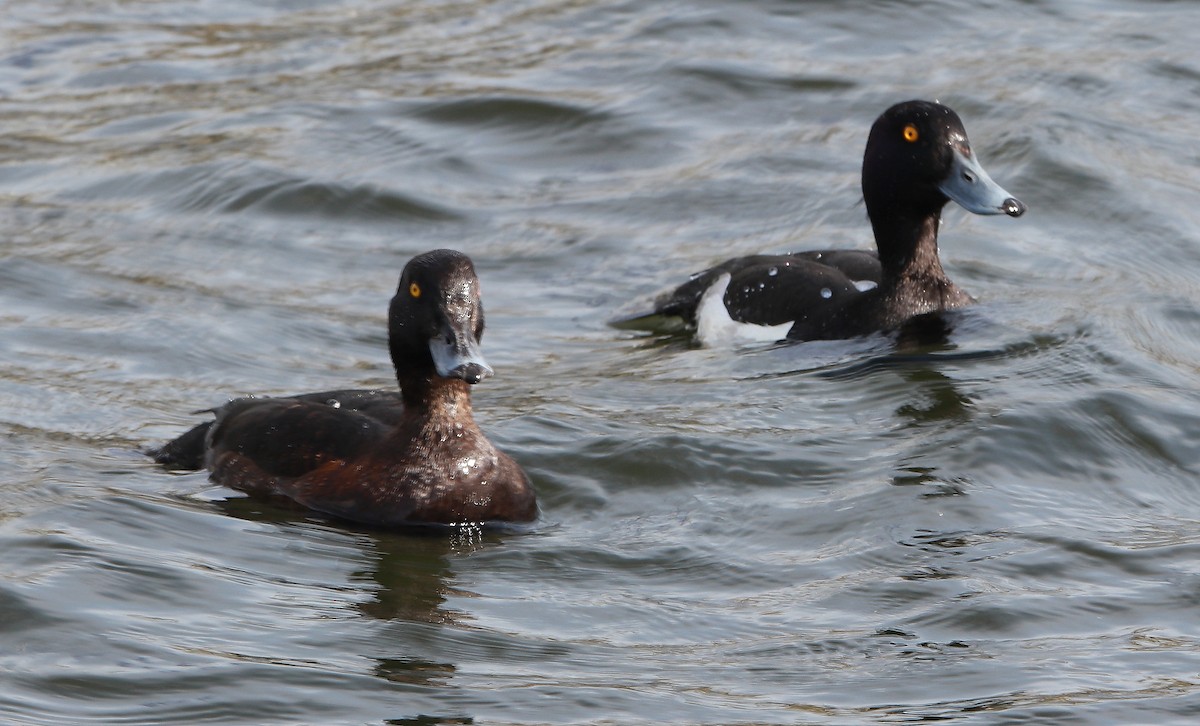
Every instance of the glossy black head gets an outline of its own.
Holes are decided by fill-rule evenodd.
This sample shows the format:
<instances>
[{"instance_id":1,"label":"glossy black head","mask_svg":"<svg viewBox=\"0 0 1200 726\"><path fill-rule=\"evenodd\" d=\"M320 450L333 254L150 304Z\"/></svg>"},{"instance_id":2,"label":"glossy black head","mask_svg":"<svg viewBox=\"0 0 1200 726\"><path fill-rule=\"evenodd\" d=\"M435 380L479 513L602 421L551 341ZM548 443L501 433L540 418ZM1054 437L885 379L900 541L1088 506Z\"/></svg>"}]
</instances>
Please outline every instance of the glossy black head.
<instances>
[{"instance_id":1,"label":"glossy black head","mask_svg":"<svg viewBox=\"0 0 1200 726\"><path fill-rule=\"evenodd\" d=\"M969 211L979 214L1005 214L1018 218L1027 207L992 181L976 159L961 120L953 110L940 104L923 101L909 101L892 106L877 119L871 130L864 155L862 186L868 212L874 225L891 224L892 220L920 218L938 214L947 201L954 200Z\"/></svg>"},{"instance_id":2,"label":"glossy black head","mask_svg":"<svg viewBox=\"0 0 1200 726\"><path fill-rule=\"evenodd\" d=\"M406 371L423 376L432 372L443 378L458 378L474 384L493 373L482 356L479 345L484 328L484 317L478 281L471 260L464 254L451 250L435 250L414 257L405 267L389 310L389 346L397 373L403 378Z\"/></svg>"}]
</instances>

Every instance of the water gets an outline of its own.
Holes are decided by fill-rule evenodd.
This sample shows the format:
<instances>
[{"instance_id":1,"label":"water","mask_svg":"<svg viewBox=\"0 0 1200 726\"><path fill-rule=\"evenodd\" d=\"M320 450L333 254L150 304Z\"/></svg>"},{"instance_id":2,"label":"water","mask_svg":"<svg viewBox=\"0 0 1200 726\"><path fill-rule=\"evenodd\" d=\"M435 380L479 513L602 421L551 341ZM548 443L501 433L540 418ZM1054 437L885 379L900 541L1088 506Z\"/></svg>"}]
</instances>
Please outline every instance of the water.
<instances>
[{"instance_id":1,"label":"water","mask_svg":"<svg viewBox=\"0 0 1200 726\"><path fill-rule=\"evenodd\" d=\"M980 723L1191 723L1200 711L1200 434L1200 69L1194 51L1200 8L1180 2L935 3L333 1L48 3L13 1L0 20L0 722L19 723L854 723L935 720ZM432 537L366 531L243 499L197 475L167 475L137 453L198 420L187 413L236 395L391 385L382 321L401 266L414 254L443 245L466 250L480 269L489 326L483 348L498 375L475 388L478 417L494 439L527 467L539 491L544 518L534 533ZM943 345L909 351L885 339L704 349L607 325L691 273L734 253L871 245L857 180L869 123L895 100L936 97L958 110L990 175L1031 207L1021 220L946 212L941 255L952 278L981 300Z\"/></svg>"}]
</instances>

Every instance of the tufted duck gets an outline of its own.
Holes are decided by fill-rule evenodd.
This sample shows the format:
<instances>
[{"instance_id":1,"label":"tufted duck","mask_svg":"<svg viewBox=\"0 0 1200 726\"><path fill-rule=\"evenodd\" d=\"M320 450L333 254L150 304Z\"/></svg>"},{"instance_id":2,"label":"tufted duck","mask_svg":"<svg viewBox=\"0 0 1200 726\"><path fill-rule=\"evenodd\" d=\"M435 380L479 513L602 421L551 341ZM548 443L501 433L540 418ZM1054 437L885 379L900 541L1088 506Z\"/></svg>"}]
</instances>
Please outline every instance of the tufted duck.
<instances>
[{"instance_id":1,"label":"tufted duck","mask_svg":"<svg viewBox=\"0 0 1200 726\"><path fill-rule=\"evenodd\" d=\"M213 410L217 418L200 424L150 454L160 463L175 469L209 468L214 482L253 494L283 496L309 508L344 519L376 526L533 521L538 510L529 478L514 460L494 447L473 420L469 387L492 373L478 347L485 326L478 281L470 258L452 250L436 250L414 257L405 268L389 310L389 348L401 391L342 390L279 398L239 398Z\"/></svg>"},{"instance_id":2,"label":"tufted duck","mask_svg":"<svg viewBox=\"0 0 1200 726\"><path fill-rule=\"evenodd\" d=\"M695 328L700 342L709 343L727 335L750 332L759 340L843 339L899 327L914 316L956 309L974 300L945 275L938 256L938 229L942 207L951 199L975 214L1021 216L1027 207L991 180L974 155L960 119L952 109L938 103L911 101L892 106L875 121L866 144L862 172L862 190L878 251L830 250L733 258L703 272L656 301L655 314L624 321L625 326L637 328L636 321L655 316L677 316Z\"/></svg>"}]
</instances>

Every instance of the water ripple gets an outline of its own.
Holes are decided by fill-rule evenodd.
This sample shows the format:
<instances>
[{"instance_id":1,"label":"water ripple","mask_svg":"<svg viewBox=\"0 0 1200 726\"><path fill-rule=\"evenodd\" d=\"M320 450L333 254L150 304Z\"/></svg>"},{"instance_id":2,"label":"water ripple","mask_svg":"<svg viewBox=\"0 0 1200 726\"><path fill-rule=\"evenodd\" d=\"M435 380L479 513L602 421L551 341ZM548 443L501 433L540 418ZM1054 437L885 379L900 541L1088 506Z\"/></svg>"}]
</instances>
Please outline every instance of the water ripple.
<instances>
[{"instance_id":1,"label":"water ripple","mask_svg":"<svg viewBox=\"0 0 1200 726\"><path fill-rule=\"evenodd\" d=\"M1197 390L1197 81L1191 5L1126 2L964 6L924 3L365 2L15 3L0 18L0 346L0 721L20 723L848 723L938 720L961 722L1190 723L1197 709ZM386 351L385 308L405 260L435 246L466 250L480 271L489 323L483 346L499 375L472 390L481 426L529 471L544 515L534 528L435 535L361 529L217 488L201 473L168 475L139 453L198 420L187 413L237 395L395 384ZM945 210L942 258L949 274L980 300L936 339L879 336L853 341L698 350L680 335L637 337L605 323L695 270L737 253L872 245L857 183L866 133L879 110L907 97L937 97L959 110L990 173L1031 206L1019 222Z\"/></svg>"}]
</instances>

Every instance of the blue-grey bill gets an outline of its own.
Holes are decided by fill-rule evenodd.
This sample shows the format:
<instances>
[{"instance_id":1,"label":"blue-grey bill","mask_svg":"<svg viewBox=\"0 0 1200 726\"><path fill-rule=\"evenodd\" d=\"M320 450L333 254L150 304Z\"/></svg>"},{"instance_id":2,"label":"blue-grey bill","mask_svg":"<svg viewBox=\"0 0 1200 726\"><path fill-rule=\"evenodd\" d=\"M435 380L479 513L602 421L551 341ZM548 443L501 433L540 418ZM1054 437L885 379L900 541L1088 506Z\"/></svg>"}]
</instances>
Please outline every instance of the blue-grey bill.
<instances>
[{"instance_id":1,"label":"blue-grey bill","mask_svg":"<svg viewBox=\"0 0 1200 726\"><path fill-rule=\"evenodd\" d=\"M970 212L983 215L1006 214L1013 217L1020 217L1026 210L1026 206L993 181L974 157L968 157L955 148L951 172L939 187L944 194Z\"/></svg>"},{"instance_id":2,"label":"blue-grey bill","mask_svg":"<svg viewBox=\"0 0 1200 726\"><path fill-rule=\"evenodd\" d=\"M476 383L495 373L483 357L477 341L471 336L453 336L449 338L441 337L431 339L429 345L435 368L439 376L446 378L460 378L472 384Z\"/></svg>"}]
</instances>

